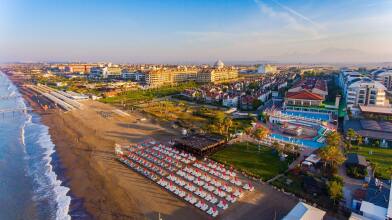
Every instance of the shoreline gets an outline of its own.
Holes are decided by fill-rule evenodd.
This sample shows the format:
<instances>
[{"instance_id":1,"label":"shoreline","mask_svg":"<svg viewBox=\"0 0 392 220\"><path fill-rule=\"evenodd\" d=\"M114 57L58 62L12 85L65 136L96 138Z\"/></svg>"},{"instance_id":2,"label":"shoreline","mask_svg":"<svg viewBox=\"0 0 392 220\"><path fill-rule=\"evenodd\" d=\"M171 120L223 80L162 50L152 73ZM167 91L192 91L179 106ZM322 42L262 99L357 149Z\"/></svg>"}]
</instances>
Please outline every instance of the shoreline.
<instances>
[{"instance_id":1,"label":"shoreline","mask_svg":"<svg viewBox=\"0 0 392 220\"><path fill-rule=\"evenodd\" d=\"M66 169L64 165L61 160L60 156L58 155L58 151L56 143L52 140L53 144L55 145L53 154L49 155L51 159L50 165L52 166L53 171L56 175L58 180L62 183L59 185L67 188L70 190L65 194L71 198L71 202L68 208L69 208L68 214L73 218L82 219L91 219L91 216L87 212L83 204L83 199L79 198L72 193L71 187L69 183L69 178L66 174ZM21 79L16 79L13 75L8 74L4 73L12 82L18 89L19 93L21 94L24 101L27 107L32 109L31 118L38 117L41 124L47 126L49 130L49 135L52 139L50 132L50 126L44 122L45 113L43 110L33 98L29 92L24 88L20 87L23 82L19 80Z\"/></svg>"}]
</instances>

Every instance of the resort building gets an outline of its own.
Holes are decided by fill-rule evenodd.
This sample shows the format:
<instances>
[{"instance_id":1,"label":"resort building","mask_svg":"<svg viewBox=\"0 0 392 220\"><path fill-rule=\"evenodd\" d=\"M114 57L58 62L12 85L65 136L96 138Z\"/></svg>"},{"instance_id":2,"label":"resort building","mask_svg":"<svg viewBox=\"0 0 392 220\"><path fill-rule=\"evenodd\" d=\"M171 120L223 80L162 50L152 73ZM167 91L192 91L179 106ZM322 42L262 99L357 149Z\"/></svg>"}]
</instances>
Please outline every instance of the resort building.
<instances>
[{"instance_id":1,"label":"resort building","mask_svg":"<svg viewBox=\"0 0 392 220\"><path fill-rule=\"evenodd\" d=\"M385 90L386 90L385 86L378 82L374 81L369 78L359 78L350 81L346 87L346 92L343 97L346 99L347 107L351 109L354 115L359 111L359 105L381 106L385 106L387 104L385 94Z\"/></svg>"},{"instance_id":2,"label":"resort building","mask_svg":"<svg viewBox=\"0 0 392 220\"><path fill-rule=\"evenodd\" d=\"M379 82L385 86L387 90L392 92L392 69L389 69L385 68L383 69L379 69L372 72L371 73L372 76L374 80Z\"/></svg>"},{"instance_id":3,"label":"resort building","mask_svg":"<svg viewBox=\"0 0 392 220\"><path fill-rule=\"evenodd\" d=\"M203 69L199 72L196 75L196 82L203 83L215 83L227 81L232 80L238 78L238 72L236 69L232 68L223 67L218 69L214 68L212 69L206 68L208 69Z\"/></svg>"},{"instance_id":4,"label":"resort building","mask_svg":"<svg viewBox=\"0 0 392 220\"><path fill-rule=\"evenodd\" d=\"M313 78L308 78L297 82L293 87L288 90L288 92L293 92L308 91L312 93L317 94L321 96L325 99L325 98L328 94L327 84L325 80Z\"/></svg>"},{"instance_id":5,"label":"resort building","mask_svg":"<svg viewBox=\"0 0 392 220\"><path fill-rule=\"evenodd\" d=\"M320 106L324 100L324 97L318 94L305 90L297 92L289 92L287 93L285 98L284 99L284 104L286 105L305 106Z\"/></svg>"},{"instance_id":6,"label":"resort building","mask_svg":"<svg viewBox=\"0 0 392 220\"><path fill-rule=\"evenodd\" d=\"M112 66L110 67L106 66L104 67L93 67L90 69L90 73L89 77L92 78L105 78L103 79L110 78L121 78L121 74L122 69L118 67Z\"/></svg>"},{"instance_id":7,"label":"resort building","mask_svg":"<svg viewBox=\"0 0 392 220\"><path fill-rule=\"evenodd\" d=\"M145 82L148 86L155 87L160 86L166 84L172 84L173 81L172 80L171 74L169 71L161 70L150 70L145 73Z\"/></svg>"},{"instance_id":8,"label":"resort building","mask_svg":"<svg viewBox=\"0 0 392 220\"><path fill-rule=\"evenodd\" d=\"M193 81L200 83L214 83L227 81L238 78L238 71L231 67L225 67L223 62L220 60L218 60L213 67L207 67L200 70L195 68L189 69L185 67L180 67L168 69L164 68L158 69L154 68L145 72L145 83L149 86L155 87L160 86L166 84L175 84L184 82Z\"/></svg>"},{"instance_id":9,"label":"resort building","mask_svg":"<svg viewBox=\"0 0 392 220\"><path fill-rule=\"evenodd\" d=\"M347 87L347 86L352 80L364 78L366 76L364 76L358 72L350 70L344 69L343 68L340 72L339 77L339 85L341 89L342 87L343 93L346 93Z\"/></svg>"}]
</instances>

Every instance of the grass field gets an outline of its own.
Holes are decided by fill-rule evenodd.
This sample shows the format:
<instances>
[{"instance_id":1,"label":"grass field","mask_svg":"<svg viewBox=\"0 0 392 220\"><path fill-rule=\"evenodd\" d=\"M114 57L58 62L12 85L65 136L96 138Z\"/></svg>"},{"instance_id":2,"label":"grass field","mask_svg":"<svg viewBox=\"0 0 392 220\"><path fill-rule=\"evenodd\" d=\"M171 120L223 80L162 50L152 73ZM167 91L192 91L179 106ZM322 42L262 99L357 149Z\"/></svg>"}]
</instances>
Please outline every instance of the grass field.
<instances>
[{"instance_id":1,"label":"grass field","mask_svg":"<svg viewBox=\"0 0 392 220\"><path fill-rule=\"evenodd\" d=\"M170 85L157 88L153 88L145 90L141 90L129 91L121 93L118 95L114 97L109 97L101 99L100 100L101 102L113 104L125 103L126 104L133 104L142 101L149 101L155 98L159 98L180 93L186 89L190 88L194 88L198 86L198 84L193 82L186 82L188 83L183 83L178 85L174 85L170 86Z\"/></svg>"},{"instance_id":2,"label":"grass field","mask_svg":"<svg viewBox=\"0 0 392 220\"><path fill-rule=\"evenodd\" d=\"M365 146L353 146L353 148L350 152L359 154L365 156L366 160L371 161L369 162L377 164L376 171L376 177L382 178L385 179L390 179L391 177L392 165L392 149L388 149L375 147ZM373 152L370 155L369 152Z\"/></svg>"},{"instance_id":3,"label":"grass field","mask_svg":"<svg viewBox=\"0 0 392 220\"><path fill-rule=\"evenodd\" d=\"M264 146L260 146L260 151L257 145L249 143L236 143L238 144L229 145L224 149L212 155L211 158L227 165L230 165L253 176L255 176L264 180L268 180L279 174L283 172L288 168L288 164L293 160L289 159L285 161L280 161L278 153L269 148Z\"/></svg>"}]
</instances>

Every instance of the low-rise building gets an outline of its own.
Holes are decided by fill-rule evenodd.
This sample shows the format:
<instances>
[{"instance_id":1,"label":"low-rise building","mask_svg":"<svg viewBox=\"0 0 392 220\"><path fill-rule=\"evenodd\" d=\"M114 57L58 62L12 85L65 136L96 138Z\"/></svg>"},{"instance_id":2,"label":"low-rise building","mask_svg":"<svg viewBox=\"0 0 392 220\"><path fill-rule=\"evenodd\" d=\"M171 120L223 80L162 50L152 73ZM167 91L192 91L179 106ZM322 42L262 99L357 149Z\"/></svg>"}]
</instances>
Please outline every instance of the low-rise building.
<instances>
[{"instance_id":1,"label":"low-rise building","mask_svg":"<svg viewBox=\"0 0 392 220\"><path fill-rule=\"evenodd\" d=\"M392 200L391 189L391 181L383 181L376 179L372 179L368 185L366 189L359 189L355 191L353 197L352 206L353 212L349 219L352 220L366 220L370 219L375 220L384 220L392 218Z\"/></svg>"},{"instance_id":2,"label":"low-rise building","mask_svg":"<svg viewBox=\"0 0 392 220\"><path fill-rule=\"evenodd\" d=\"M354 130L357 134L361 135L364 139L364 143L368 143L372 140L378 140L380 144L380 147L388 147L392 146L392 122L388 121L384 121L366 120L363 119L359 120L349 120L344 123L343 128L346 133L350 128Z\"/></svg>"},{"instance_id":3,"label":"low-rise building","mask_svg":"<svg viewBox=\"0 0 392 220\"><path fill-rule=\"evenodd\" d=\"M308 78L297 82L293 87L288 90L288 92L298 92L303 91L305 90L315 94L317 94L321 96L325 99L325 98L328 94L327 84L325 80L321 79L313 78Z\"/></svg>"},{"instance_id":4,"label":"low-rise building","mask_svg":"<svg viewBox=\"0 0 392 220\"><path fill-rule=\"evenodd\" d=\"M284 104L287 105L306 106L320 106L324 100L324 99L325 98L320 95L310 92L306 90L302 90L304 91L294 92L289 92L287 93L285 98L284 99Z\"/></svg>"}]
</instances>

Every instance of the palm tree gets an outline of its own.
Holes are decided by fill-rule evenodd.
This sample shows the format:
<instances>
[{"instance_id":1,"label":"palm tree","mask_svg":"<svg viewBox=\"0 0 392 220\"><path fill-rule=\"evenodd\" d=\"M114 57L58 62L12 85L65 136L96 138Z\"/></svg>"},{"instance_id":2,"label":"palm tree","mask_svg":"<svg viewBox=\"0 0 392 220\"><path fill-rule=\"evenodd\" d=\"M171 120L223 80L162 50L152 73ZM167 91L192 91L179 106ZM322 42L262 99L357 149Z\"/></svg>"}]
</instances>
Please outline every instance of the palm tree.
<instances>
[{"instance_id":1,"label":"palm tree","mask_svg":"<svg viewBox=\"0 0 392 220\"><path fill-rule=\"evenodd\" d=\"M328 134L326 138L327 145L332 146L336 146L337 148L340 144L341 139L339 134L335 131L333 132Z\"/></svg>"},{"instance_id":2,"label":"palm tree","mask_svg":"<svg viewBox=\"0 0 392 220\"><path fill-rule=\"evenodd\" d=\"M325 147L320 150L319 155L322 159L324 162L324 166L325 168L328 163L333 168L342 165L345 160L345 158L343 154L337 146L330 146L330 145Z\"/></svg>"},{"instance_id":3,"label":"palm tree","mask_svg":"<svg viewBox=\"0 0 392 220\"><path fill-rule=\"evenodd\" d=\"M363 137L361 135L357 134L356 138L358 142L358 145L362 145L363 143Z\"/></svg>"},{"instance_id":4,"label":"palm tree","mask_svg":"<svg viewBox=\"0 0 392 220\"><path fill-rule=\"evenodd\" d=\"M233 126L233 122L231 118L229 117L225 117L223 123L225 130L225 134L227 138L229 135L229 129Z\"/></svg>"}]
</instances>

